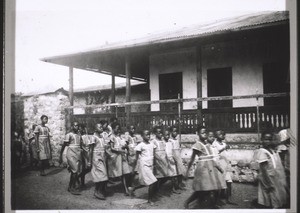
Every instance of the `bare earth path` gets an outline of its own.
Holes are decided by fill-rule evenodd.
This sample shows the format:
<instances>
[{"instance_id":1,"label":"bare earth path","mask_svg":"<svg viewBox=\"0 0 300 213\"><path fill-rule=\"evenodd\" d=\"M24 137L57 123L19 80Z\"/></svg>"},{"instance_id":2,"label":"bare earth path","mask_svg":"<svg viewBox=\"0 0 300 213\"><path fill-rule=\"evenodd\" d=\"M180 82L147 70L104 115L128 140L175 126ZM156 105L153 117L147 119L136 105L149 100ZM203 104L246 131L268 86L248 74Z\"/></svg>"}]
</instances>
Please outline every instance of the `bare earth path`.
<instances>
[{"instance_id":1,"label":"bare earth path","mask_svg":"<svg viewBox=\"0 0 300 213\"><path fill-rule=\"evenodd\" d=\"M130 199L130 197L124 195L122 186L120 181L113 185L108 185L110 194L106 201L102 201L94 198L93 194L94 190L94 184L89 173L86 177L86 188L82 190L82 195L76 196L69 193L67 189L69 178L69 174L66 168L51 168L47 170L48 175L44 177L39 176L37 171L29 171L21 174L12 180L12 208L20 210L53 209L137 209L183 209L183 202L192 192L191 186L192 180L190 179L186 181L187 190L181 192L181 194L170 194L170 184L168 181L161 189L163 197L156 201L154 206L150 206L148 203L137 205L124 205L124 199ZM257 187L251 184L233 183L233 201L239 205L223 205L222 208L227 209L235 208L244 209L254 208L251 203L257 196ZM136 198L147 199L147 188L143 188L136 191ZM192 204L191 208L197 208L197 206Z\"/></svg>"}]
</instances>

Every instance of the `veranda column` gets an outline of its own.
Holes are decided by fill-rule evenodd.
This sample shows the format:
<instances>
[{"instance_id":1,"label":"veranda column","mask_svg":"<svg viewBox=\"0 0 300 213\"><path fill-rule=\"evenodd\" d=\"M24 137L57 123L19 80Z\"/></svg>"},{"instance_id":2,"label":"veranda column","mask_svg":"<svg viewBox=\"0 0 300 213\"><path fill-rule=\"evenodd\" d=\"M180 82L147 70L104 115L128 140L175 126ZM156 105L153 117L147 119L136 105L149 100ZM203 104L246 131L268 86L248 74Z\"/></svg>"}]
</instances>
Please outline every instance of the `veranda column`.
<instances>
[{"instance_id":1,"label":"veranda column","mask_svg":"<svg viewBox=\"0 0 300 213\"><path fill-rule=\"evenodd\" d=\"M201 50L201 46L198 46L196 50L196 59L197 77L197 98L201 98L202 96L202 61ZM197 113L198 121L198 125L203 125L202 110L202 101L197 103L198 107Z\"/></svg>"},{"instance_id":2,"label":"veranda column","mask_svg":"<svg viewBox=\"0 0 300 213\"><path fill-rule=\"evenodd\" d=\"M111 76L112 77L111 80L111 103L115 103L115 75L113 72ZM115 107L112 107L111 110L113 113L117 110L116 109Z\"/></svg>"},{"instance_id":3,"label":"veranda column","mask_svg":"<svg viewBox=\"0 0 300 213\"><path fill-rule=\"evenodd\" d=\"M73 106L74 104L74 95L73 93L74 89L72 88L74 88L73 81L73 67L69 67L69 96L70 106ZM71 123L73 119L72 120L73 114L73 109L69 109L68 111L67 109L67 116L66 127L68 130L71 126Z\"/></svg>"},{"instance_id":4,"label":"veranda column","mask_svg":"<svg viewBox=\"0 0 300 213\"><path fill-rule=\"evenodd\" d=\"M130 57L128 56L126 56L125 61L125 65L126 81L126 102L131 102L131 85L130 81L131 77L131 64ZM131 110L131 106L127 106L125 107L126 117L126 124L127 126L130 125L130 118Z\"/></svg>"}]
</instances>

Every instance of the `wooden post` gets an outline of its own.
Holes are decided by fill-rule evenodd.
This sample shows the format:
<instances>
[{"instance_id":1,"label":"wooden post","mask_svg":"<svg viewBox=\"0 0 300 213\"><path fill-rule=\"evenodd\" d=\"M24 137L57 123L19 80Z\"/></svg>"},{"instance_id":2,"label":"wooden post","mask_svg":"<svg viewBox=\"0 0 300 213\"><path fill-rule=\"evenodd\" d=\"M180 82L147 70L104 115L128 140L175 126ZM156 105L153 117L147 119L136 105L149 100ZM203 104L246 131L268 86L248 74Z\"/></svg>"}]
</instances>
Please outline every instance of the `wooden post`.
<instances>
[{"instance_id":1,"label":"wooden post","mask_svg":"<svg viewBox=\"0 0 300 213\"><path fill-rule=\"evenodd\" d=\"M179 122L178 127L179 141L180 144L181 142L181 102L178 102L178 118ZM178 101L180 98L180 93L178 93Z\"/></svg>"},{"instance_id":2,"label":"wooden post","mask_svg":"<svg viewBox=\"0 0 300 213\"><path fill-rule=\"evenodd\" d=\"M131 75L131 65L130 58L128 55L125 59L125 65L126 81L126 102L131 102L131 81L130 83ZM125 106L126 116L126 124L127 126L130 125L130 120L131 106L129 105L127 106Z\"/></svg>"},{"instance_id":3,"label":"wooden post","mask_svg":"<svg viewBox=\"0 0 300 213\"><path fill-rule=\"evenodd\" d=\"M69 96L70 106L73 106L74 104L74 97L73 90L74 92L73 77L73 67L69 67ZM71 126L72 121L73 123L73 109L68 109L68 116L67 127L70 128Z\"/></svg>"},{"instance_id":4,"label":"wooden post","mask_svg":"<svg viewBox=\"0 0 300 213\"><path fill-rule=\"evenodd\" d=\"M198 46L196 50L196 61L197 79L197 98L201 98L202 96L202 61L201 46ZM198 101L200 102L197 102L197 106L198 110L197 111L198 121L198 125L202 126L203 125L202 112L202 101Z\"/></svg>"},{"instance_id":5,"label":"wooden post","mask_svg":"<svg viewBox=\"0 0 300 213\"><path fill-rule=\"evenodd\" d=\"M256 111L257 115L257 119L256 117L257 121L257 130L258 142L261 142L260 137L260 123L259 108L259 99L260 98L256 97L257 104L256 109L257 113Z\"/></svg>"},{"instance_id":6,"label":"wooden post","mask_svg":"<svg viewBox=\"0 0 300 213\"><path fill-rule=\"evenodd\" d=\"M111 76L112 77L111 80L111 103L115 103L115 75L113 72ZM116 111L116 107L111 107L112 114L113 113Z\"/></svg>"},{"instance_id":7,"label":"wooden post","mask_svg":"<svg viewBox=\"0 0 300 213\"><path fill-rule=\"evenodd\" d=\"M69 67L69 98L70 104L72 107L74 103L74 99L73 96L74 98L73 91L74 91L73 88L73 67Z\"/></svg>"}]
</instances>

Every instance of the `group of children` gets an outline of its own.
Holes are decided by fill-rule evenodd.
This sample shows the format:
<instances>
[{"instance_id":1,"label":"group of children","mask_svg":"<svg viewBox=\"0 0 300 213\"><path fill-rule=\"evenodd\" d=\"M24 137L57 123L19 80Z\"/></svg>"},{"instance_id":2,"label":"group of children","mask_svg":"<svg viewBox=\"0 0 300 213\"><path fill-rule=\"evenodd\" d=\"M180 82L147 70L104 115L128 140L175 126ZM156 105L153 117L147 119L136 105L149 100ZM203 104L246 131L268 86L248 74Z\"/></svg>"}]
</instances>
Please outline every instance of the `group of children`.
<instances>
[{"instance_id":1,"label":"group of children","mask_svg":"<svg viewBox=\"0 0 300 213\"><path fill-rule=\"evenodd\" d=\"M109 126L106 121L100 121L95 125L94 134L91 136L86 135L85 127L76 122L72 123L72 131L66 135L65 139L62 145L60 160L62 163L62 157L65 147L68 147L66 154L68 168L71 174L68 191L76 196L80 194L80 187L84 185L84 177L90 171L95 187L94 196L99 199L105 200L107 195L107 188L108 182L117 178L121 179L124 189L125 195L134 196L134 192L138 189L147 186L148 188L148 202L152 204L154 199L162 196L160 191L161 187L165 182L170 181L172 186L171 192L179 195L181 190L185 190L185 185L183 179L189 177L189 171L197 156L193 185L194 193L188 198L184 204L185 208L189 208L189 203L196 199L204 201L204 198L209 198L210 203L209 207L214 208L221 204L222 192L226 190L226 197L228 203L231 192L231 177L227 171L228 161L221 153L225 151L228 147L224 141L225 133L222 131L216 131L216 138L214 132L207 132L203 126L198 129L199 140L192 147L193 153L186 171L182 160L180 143L178 139L177 127L173 127L165 128L161 126L155 126L152 132L145 130L141 132L141 136L136 135L134 125L129 126L127 133L121 134L121 126L117 121L113 121ZM138 176L138 182L134 180L136 175Z\"/></svg>"},{"instance_id":2,"label":"group of children","mask_svg":"<svg viewBox=\"0 0 300 213\"><path fill-rule=\"evenodd\" d=\"M189 208L190 203L197 200L201 203L207 203L206 208L218 208L225 203L220 200L225 197L227 203L234 204L230 201L232 181L231 177L230 164L226 156L226 151L229 147L225 142L225 132L221 130L215 132L209 131L203 126L198 127L197 132L199 139L192 145L192 155L185 170L181 155L181 149L176 126L171 127L155 126L152 131L143 130L140 135L136 134L134 125L128 126L128 132L122 134L121 127L116 118L112 118L110 124L106 121L102 120L95 125L93 135L88 135L85 126L73 121L71 132L67 133L63 142L60 155L60 163L62 163L62 157L66 147L66 157L70 178L68 191L75 195L81 195L80 189L85 185L85 175L90 172L95 186L94 196L101 200L105 200L107 195L107 183L117 178L121 180L124 187L124 194L133 197L136 190L148 186L148 202L152 204L155 198L162 196L160 189L165 182L172 181L172 193L179 194L181 190L185 190L183 179L189 178L189 170L195 165L194 177L192 187L194 192L184 203L184 208ZM289 158L288 146L290 140L286 132L281 132L282 145L286 145L284 149L279 147L273 138L273 134L265 131L262 135L263 148L258 149L254 159L259 163L258 185L258 203L270 208L279 208L285 206L289 199ZM44 170L47 161L51 159L50 130L46 125L49 118L44 114L41 118L41 124L33 127L33 131L30 135L31 150L33 158L41 164L41 176L46 175ZM20 143L15 143L12 149L19 150Z\"/></svg>"},{"instance_id":3,"label":"group of children","mask_svg":"<svg viewBox=\"0 0 300 213\"><path fill-rule=\"evenodd\" d=\"M71 174L68 190L71 194L80 195L80 187L84 185L84 177L90 171L95 187L94 196L99 199L106 200L108 182L117 178L121 179L124 189L125 195L129 195L134 196L134 191L145 186L149 186L149 203L152 203L155 195L160 196L159 190L161 185L171 179L173 193L178 193L185 188L183 182L184 168L180 152L180 145L177 136L177 128L173 127L169 130L164 130L160 127L155 127L151 137L149 130L144 130L139 138L135 133L135 128L132 124L125 135L121 134L121 127L119 123L114 121L108 126L106 121L101 121L95 125L94 134L91 136L86 135L85 127L76 122L72 123L72 131L67 134L63 143L60 156L60 162L62 162L62 158L65 147L68 147L66 154L68 168ZM135 180L135 175L138 175L138 184Z\"/></svg>"}]
</instances>

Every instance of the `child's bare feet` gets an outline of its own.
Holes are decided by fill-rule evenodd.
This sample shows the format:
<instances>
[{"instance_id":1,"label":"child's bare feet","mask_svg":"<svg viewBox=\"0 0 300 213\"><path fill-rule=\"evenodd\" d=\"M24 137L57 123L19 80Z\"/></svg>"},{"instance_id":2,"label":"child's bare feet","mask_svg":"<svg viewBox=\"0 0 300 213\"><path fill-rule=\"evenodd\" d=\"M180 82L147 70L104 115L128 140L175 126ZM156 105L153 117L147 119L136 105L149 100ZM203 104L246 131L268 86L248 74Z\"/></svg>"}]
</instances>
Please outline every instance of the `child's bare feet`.
<instances>
[{"instance_id":1,"label":"child's bare feet","mask_svg":"<svg viewBox=\"0 0 300 213\"><path fill-rule=\"evenodd\" d=\"M46 174L44 170L43 169L40 173L40 176L46 176Z\"/></svg>"},{"instance_id":2,"label":"child's bare feet","mask_svg":"<svg viewBox=\"0 0 300 213\"><path fill-rule=\"evenodd\" d=\"M102 200L106 200L105 196L97 191L95 191L94 196L99 199Z\"/></svg>"},{"instance_id":3,"label":"child's bare feet","mask_svg":"<svg viewBox=\"0 0 300 213\"><path fill-rule=\"evenodd\" d=\"M76 195L81 195L80 191L73 188L68 188L68 190L71 194Z\"/></svg>"},{"instance_id":4,"label":"child's bare feet","mask_svg":"<svg viewBox=\"0 0 300 213\"><path fill-rule=\"evenodd\" d=\"M226 204L221 200L218 200L217 203L218 206L222 206Z\"/></svg>"},{"instance_id":5,"label":"child's bare feet","mask_svg":"<svg viewBox=\"0 0 300 213\"><path fill-rule=\"evenodd\" d=\"M179 187L176 189L182 190L182 191L186 190L186 188L181 186L177 186Z\"/></svg>"},{"instance_id":6,"label":"child's bare feet","mask_svg":"<svg viewBox=\"0 0 300 213\"><path fill-rule=\"evenodd\" d=\"M158 192L154 195L157 197L162 197L164 196L160 193Z\"/></svg>"},{"instance_id":7,"label":"child's bare feet","mask_svg":"<svg viewBox=\"0 0 300 213\"><path fill-rule=\"evenodd\" d=\"M237 203L233 202L230 200L226 200L226 203L228 204L235 205L239 205Z\"/></svg>"},{"instance_id":8,"label":"child's bare feet","mask_svg":"<svg viewBox=\"0 0 300 213\"><path fill-rule=\"evenodd\" d=\"M154 206L155 204L153 201L149 200L148 199L148 203L150 206Z\"/></svg>"},{"instance_id":9,"label":"child's bare feet","mask_svg":"<svg viewBox=\"0 0 300 213\"><path fill-rule=\"evenodd\" d=\"M172 193L177 194L181 194L181 192L180 192L175 189L174 190L173 188Z\"/></svg>"},{"instance_id":10,"label":"child's bare feet","mask_svg":"<svg viewBox=\"0 0 300 213\"><path fill-rule=\"evenodd\" d=\"M188 203L186 202L184 202L184 207L185 209L189 209Z\"/></svg>"},{"instance_id":11,"label":"child's bare feet","mask_svg":"<svg viewBox=\"0 0 300 213\"><path fill-rule=\"evenodd\" d=\"M186 183L185 185L182 181L179 185L179 187L185 188L186 187Z\"/></svg>"},{"instance_id":12,"label":"child's bare feet","mask_svg":"<svg viewBox=\"0 0 300 213\"><path fill-rule=\"evenodd\" d=\"M132 187L128 187L128 190L129 196L134 197L135 196L134 192L134 188Z\"/></svg>"}]
</instances>

